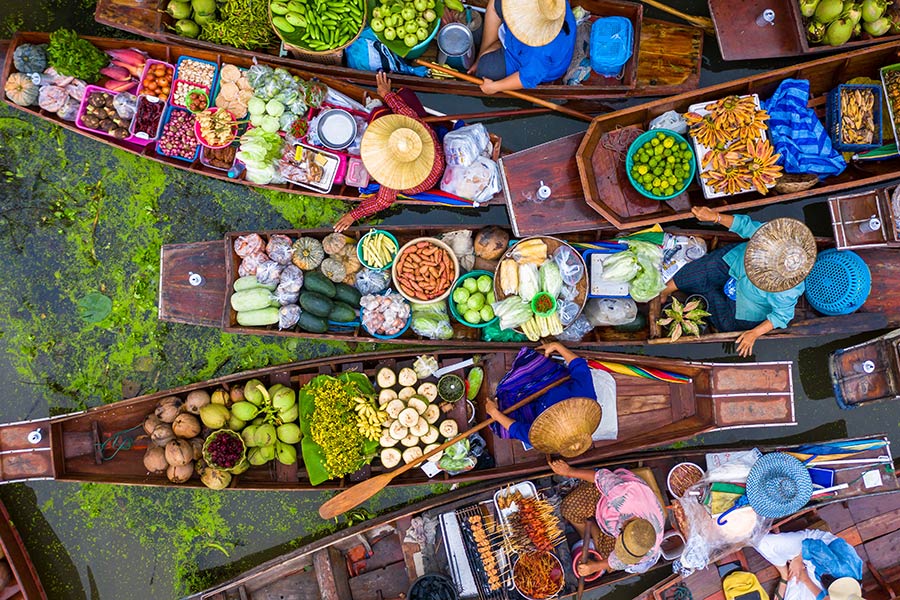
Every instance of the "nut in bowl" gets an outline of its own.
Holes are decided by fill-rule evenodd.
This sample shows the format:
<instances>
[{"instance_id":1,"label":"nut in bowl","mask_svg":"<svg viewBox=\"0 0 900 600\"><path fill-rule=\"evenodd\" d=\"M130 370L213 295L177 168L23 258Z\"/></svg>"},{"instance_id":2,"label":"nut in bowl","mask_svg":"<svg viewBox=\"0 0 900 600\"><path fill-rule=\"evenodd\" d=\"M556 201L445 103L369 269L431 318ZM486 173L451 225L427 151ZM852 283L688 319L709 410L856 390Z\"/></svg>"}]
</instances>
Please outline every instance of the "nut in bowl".
<instances>
[{"instance_id":1,"label":"nut in bowl","mask_svg":"<svg viewBox=\"0 0 900 600\"><path fill-rule=\"evenodd\" d=\"M448 245L434 238L417 238L402 246L392 267L392 278L397 291L410 302L427 303L439 301L448 297L459 272L459 266L457 258Z\"/></svg>"},{"instance_id":2,"label":"nut in bowl","mask_svg":"<svg viewBox=\"0 0 900 600\"><path fill-rule=\"evenodd\" d=\"M202 145L211 148L224 148L234 141L238 128L237 123L230 111L213 107L196 114L195 134Z\"/></svg>"}]
</instances>

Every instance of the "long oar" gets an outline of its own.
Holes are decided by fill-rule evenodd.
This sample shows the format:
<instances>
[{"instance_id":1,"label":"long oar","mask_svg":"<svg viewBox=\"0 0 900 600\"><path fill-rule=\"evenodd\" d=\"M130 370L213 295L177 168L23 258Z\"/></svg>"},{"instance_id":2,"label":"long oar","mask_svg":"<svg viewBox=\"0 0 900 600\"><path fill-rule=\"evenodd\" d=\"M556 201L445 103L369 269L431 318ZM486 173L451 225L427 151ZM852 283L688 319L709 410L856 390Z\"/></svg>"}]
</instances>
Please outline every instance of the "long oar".
<instances>
[{"instance_id":1,"label":"long oar","mask_svg":"<svg viewBox=\"0 0 900 600\"><path fill-rule=\"evenodd\" d=\"M491 418L485 421L447 441L416 459L392 471L387 472L357 484L333 497L320 506L319 513L322 519L332 519L363 503L385 487L397 476L416 467L430 457L494 423L497 419ZM548 391L569 380L568 375L559 380L528 396L506 410L503 414L508 414L522 407L541 396Z\"/></svg>"},{"instance_id":2,"label":"long oar","mask_svg":"<svg viewBox=\"0 0 900 600\"><path fill-rule=\"evenodd\" d=\"M501 93L518 99L527 101L532 103L567 115L576 118L590 122L594 119L589 115L573 110L546 100L541 99L519 91L508 90ZM460 72L436 63L415 59L415 63L441 73L447 74L459 79L465 81L479 85L483 83L482 79Z\"/></svg>"},{"instance_id":3,"label":"long oar","mask_svg":"<svg viewBox=\"0 0 900 600\"><path fill-rule=\"evenodd\" d=\"M714 24L711 18L691 15L680 11L660 2L656 0L641 0L642 2L660 10L678 17L701 29L706 33L712 36L716 34Z\"/></svg>"},{"instance_id":4,"label":"long oar","mask_svg":"<svg viewBox=\"0 0 900 600\"><path fill-rule=\"evenodd\" d=\"M579 565L587 565L589 554L589 546L591 534L592 520L593 519L589 518L584 521L584 532L582 540L581 553L579 560ZM583 595L585 583L585 577L578 575L578 585L576 595L576 600L581 600Z\"/></svg>"}]
</instances>

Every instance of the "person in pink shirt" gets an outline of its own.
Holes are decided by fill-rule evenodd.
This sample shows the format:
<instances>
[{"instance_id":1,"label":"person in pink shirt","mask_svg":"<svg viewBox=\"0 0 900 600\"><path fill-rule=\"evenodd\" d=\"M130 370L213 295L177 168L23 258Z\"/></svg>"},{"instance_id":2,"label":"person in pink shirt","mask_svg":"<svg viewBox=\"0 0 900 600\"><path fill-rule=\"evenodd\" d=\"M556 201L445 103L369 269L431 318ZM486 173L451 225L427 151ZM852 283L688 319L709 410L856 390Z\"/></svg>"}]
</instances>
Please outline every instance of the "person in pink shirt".
<instances>
[{"instance_id":1,"label":"person in pink shirt","mask_svg":"<svg viewBox=\"0 0 900 600\"><path fill-rule=\"evenodd\" d=\"M563 499L561 510L564 517L583 535L584 531L584 521L592 516L588 505L596 503L593 514L601 530L616 539L615 548L607 558L599 560L591 559L584 565L578 565L578 574L584 577L603 570L624 570L630 573L642 573L650 569L659 559L664 530L665 515L657 497L649 485L631 471L624 469L601 469L597 470L573 468L563 460L552 460L549 464L555 473L564 477L579 479L583 482Z\"/></svg>"}]
</instances>

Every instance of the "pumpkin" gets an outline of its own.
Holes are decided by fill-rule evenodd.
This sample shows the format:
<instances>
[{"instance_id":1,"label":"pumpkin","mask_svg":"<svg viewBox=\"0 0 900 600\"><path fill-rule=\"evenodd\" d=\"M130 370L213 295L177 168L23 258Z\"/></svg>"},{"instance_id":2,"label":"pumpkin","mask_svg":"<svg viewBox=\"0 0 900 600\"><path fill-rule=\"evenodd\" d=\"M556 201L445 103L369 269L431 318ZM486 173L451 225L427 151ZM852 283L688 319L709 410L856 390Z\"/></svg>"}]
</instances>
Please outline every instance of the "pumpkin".
<instances>
[{"instance_id":1,"label":"pumpkin","mask_svg":"<svg viewBox=\"0 0 900 600\"><path fill-rule=\"evenodd\" d=\"M320 269L325 276L333 282L338 283L343 281L347 274L344 264L340 260L333 258L327 258L322 261Z\"/></svg>"},{"instance_id":2,"label":"pumpkin","mask_svg":"<svg viewBox=\"0 0 900 600\"><path fill-rule=\"evenodd\" d=\"M28 106L36 103L39 95L39 88L33 82L29 76L23 73L13 73L9 77L5 86L6 97L16 104L22 106Z\"/></svg>"},{"instance_id":3,"label":"pumpkin","mask_svg":"<svg viewBox=\"0 0 900 600\"><path fill-rule=\"evenodd\" d=\"M322 262L325 257L325 253L321 242L311 237L301 237L294 242L293 247L294 252L292 258L293 264L305 271L316 269Z\"/></svg>"},{"instance_id":4,"label":"pumpkin","mask_svg":"<svg viewBox=\"0 0 900 600\"><path fill-rule=\"evenodd\" d=\"M349 253L343 256L341 259L347 273L354 275L362 268L362 266L355 252Z\"/></svg>"},{"instance_id":5,"label":"pumpkin","mask_svg":"<svg viewBox=\"0 0 900 600\"><path fill-rule=\"evenodd\" d=\"M44 45L22 44L15 49L13 56L13 63L16 70L22 73L41 73L48 67L48 61L46 51Z\"/></svg>"},{"instance_id":6,"label":"pumpkin","mask_svg":"<svg viewBox=\"0 0 900 600\"><path fill-rule=\"evenodd\" d=\"M322 244L325 252L330 255L339 255L343 253L346 247L353 242L353 239L341 233L334 232L328 235L323 240Z\"/></svg>"}]
</instances>

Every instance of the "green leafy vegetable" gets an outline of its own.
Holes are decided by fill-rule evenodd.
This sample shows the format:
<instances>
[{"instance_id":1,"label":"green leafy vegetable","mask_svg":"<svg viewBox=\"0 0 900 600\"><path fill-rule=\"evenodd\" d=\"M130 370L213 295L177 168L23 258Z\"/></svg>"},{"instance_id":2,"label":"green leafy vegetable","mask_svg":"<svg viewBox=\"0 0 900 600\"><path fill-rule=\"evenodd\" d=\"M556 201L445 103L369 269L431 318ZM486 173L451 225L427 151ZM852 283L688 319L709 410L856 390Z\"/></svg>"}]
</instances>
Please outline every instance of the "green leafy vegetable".
<instances>
[{"instance_id":1,"label":"green leafy vegetable","mask_svg":"<svg viewBox=\"0 0 900 600\"><path fill-rule=\"evenodd\" d=\"M60 74L81 79L88 83L95 83L99 78L100 70L109 64L109 57L89 42L78 37L76 32L62 28L50 35L50 42L47 48L47 53L50 65Z\"/></svg>"},{"instance_id":2,"label":"green leafy vegetable","mask_svg":"<svg viewBox=\"0 0 900 600\"><path fill-rule=\"evenodd\" d=\"M561 277L559 267L555 261L549 260L544 263L540 268L541 285L543 290L555 298L558 298L563 287L564 283Z\"/></svg>"}]
</instances>

